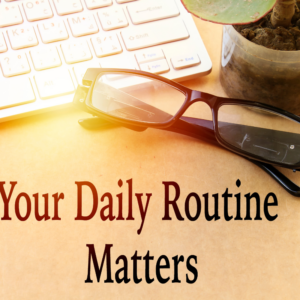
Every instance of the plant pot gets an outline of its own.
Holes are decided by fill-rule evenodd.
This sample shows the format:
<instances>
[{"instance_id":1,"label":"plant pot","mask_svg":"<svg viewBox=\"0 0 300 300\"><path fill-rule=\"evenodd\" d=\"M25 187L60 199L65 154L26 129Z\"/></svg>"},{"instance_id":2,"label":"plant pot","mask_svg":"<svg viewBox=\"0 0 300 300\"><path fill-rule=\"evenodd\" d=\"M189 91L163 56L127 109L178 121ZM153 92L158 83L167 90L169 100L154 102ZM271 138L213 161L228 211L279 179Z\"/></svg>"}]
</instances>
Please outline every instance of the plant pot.
<instances>
[{"instance_id":1,"label":"plant pot","mask_svg":"<svg viewBox=\"0 0 300 300\"><path fill-rule=\"evenodd\" d=\"M223 32L222 50L220 80L223 87L227 95L232 98L243 99L257 101L272 105L291 112L300 116L300 51L281 51L269 49L253 43L242 36L230 25L223 25Z\"/></svg>"}]
</instances>

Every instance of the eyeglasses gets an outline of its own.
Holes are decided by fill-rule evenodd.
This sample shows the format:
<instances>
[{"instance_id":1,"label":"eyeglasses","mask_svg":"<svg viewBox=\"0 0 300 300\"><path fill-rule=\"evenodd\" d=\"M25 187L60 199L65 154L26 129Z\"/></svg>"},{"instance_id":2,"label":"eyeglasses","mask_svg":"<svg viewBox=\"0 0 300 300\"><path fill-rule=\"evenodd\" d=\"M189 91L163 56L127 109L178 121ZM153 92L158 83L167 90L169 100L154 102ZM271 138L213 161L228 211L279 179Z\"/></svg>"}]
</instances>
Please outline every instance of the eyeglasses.
<instances>
[{"instance_id":1,"label":"eyeglasses","mask_svg":"<svg viewBox=\"0 0 300 300\"><path fill-rule=\"evenodd\" d=\"M79 85L74 98L74 104L81 109L86 111L98 117L79 121L81 125L87 128L100 127L109 123L117 124L138 131L142 131L149 127L171 131L187 135L223 147L244 157L263 169L282 185L291 194L300 198L300 188L274 167L278 166L294 170L300 170L300 117L272 106L257 102L224 98L193 90L160 76L142 71L117 69L88 69L83 78L83 86ZM187 117L183 115L190 106L198 101L208 105L212 119Z\"/></svg>"}]
</instances>

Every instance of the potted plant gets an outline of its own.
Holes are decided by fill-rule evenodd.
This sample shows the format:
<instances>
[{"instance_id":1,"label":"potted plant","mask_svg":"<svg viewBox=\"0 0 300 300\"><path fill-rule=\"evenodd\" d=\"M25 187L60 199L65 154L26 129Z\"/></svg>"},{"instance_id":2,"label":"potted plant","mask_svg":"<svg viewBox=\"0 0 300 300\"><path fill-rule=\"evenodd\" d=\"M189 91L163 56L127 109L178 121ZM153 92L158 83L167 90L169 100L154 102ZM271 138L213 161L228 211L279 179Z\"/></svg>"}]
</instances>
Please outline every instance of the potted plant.
<instances>
[{"instance_id":1,"label":"potted plant","mask_svg":"<svg viewBox=\"0 0 300 300\"><path fill-rule=\"evenodd\" d=\"M223 87L229 97L258 101L273 105L300 115L300 11L298 7L298 0L196 0L181 0L188 11L204 20L224 24L223 31L222 53L220 79Z\"/></svg>"}]
</instances>

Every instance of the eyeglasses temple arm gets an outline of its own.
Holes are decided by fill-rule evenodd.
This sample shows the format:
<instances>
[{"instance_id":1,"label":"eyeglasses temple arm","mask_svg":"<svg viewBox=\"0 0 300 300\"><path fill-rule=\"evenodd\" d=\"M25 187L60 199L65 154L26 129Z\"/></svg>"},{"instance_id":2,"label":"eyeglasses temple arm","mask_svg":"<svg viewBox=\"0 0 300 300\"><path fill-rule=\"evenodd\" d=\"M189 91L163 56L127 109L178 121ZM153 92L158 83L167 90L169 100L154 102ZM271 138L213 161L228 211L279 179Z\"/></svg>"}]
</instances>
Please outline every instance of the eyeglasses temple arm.
<instances>
[{"instance_id":1,"label":"eyeglasses temple arm","mask_svg":"<svg viewBox=\"0 0 300 300\"><path fill-rule=\"evenodd\" d=\"M267 173L272 177L288 192L292 195L296 197L300 197L300 187L297 185L272 165L253 160L249 159L247 159L259 167Z\"/></svg>"},{"instance_id":2,"label":"eyeglasses temple arm","mask_svg":"<svg viewBox=\"0 0 300 300\"><path fill-rule=\"evenodd\" d=\"M247 158L250 161L259 167L267 173L272 177L288 192L292 195L298 197L300 197L300 187L297 185L272 165L254 160ZM199 128L203 128L204 126L207 130L206 129L205 133L208 134L209 138L207 141L211 143L210 139L213 137L214 141L213 142L214 145L220 146L217 142L214 134L212 121L209 121L200 119L185 117L181 117L181 120L185 121L184 123L188 122L188 123L200 126ZM198 138L202 138L199 135ZM191 129L191 128L189 130L193 131ZM213 135L211 133L212 131Z\"/></svg>"},{"instance_id":3,"label":"eyeglasses temple arm","mask_svg":"<svg viewBox=\"0 0 300 300\"><path fill-rule=\"evenodd\" d=\"M259 167L267 173L272 177L288 192L292 195L298 197L300 197L300 187L293 182L277 169L273 166L269 164L250 159L247 159ZM207 141L216 145L220 146L217 142L214 134L212 121L203 120L194 118L185 117L181 117L181 120L185 121L184 123L189 122L187 123L193 124L197 126L200 126L199 129L204 127L208 130L205 131L205 137L207 138L208 137ZM213 137L214 141L210 141ZM192 131L191 127L188 129ZM199 135L198 138L202 138ZM185 125L183 125L183 129ZM201 132L200 135L202 135Z\"/></svg>"},{"instance_id":4,"label":"eyeglasses temple arm","mask_svg":"<svg viewBox=\"0 0 300 300\"><path fill-rule=\"evenodd\" d=\"M215 134L213 129L213 125L212 121L194 118L186 117L181 117L176 123L169 127L162 130L170 131L182 134L196 138L207 142L216 146L221 147L215 138ZM276 180L287 192L296 197L300 197L300 187L293 182L277 169L273 166L269 164L261 162L246 158L251 162L258 166ZM79 120L79 124L88 129L95 129L102 128L105 126L114 125L113 123L97 117L92 118ZM137 128L132 128L128 126L129 129L140 131L145 129L141 126L141 130L137 130ZM118 126L120 124L114 123Z\"/></svg>"},{"instance_id":5,"label":"eyeglasses temple arm","mask_svg":"<svg viewBox=\"0 0 300 300\"><path fill-rule=\"evenodd\" d=\"M215 137L212 121L205 120L201 119L186 117L182 117L178 120L171 126L167 128L163 128L163 130L171 131L193 137L210 143L215 145L216 146L220 146Z\"/></svg>"}]
</instances>

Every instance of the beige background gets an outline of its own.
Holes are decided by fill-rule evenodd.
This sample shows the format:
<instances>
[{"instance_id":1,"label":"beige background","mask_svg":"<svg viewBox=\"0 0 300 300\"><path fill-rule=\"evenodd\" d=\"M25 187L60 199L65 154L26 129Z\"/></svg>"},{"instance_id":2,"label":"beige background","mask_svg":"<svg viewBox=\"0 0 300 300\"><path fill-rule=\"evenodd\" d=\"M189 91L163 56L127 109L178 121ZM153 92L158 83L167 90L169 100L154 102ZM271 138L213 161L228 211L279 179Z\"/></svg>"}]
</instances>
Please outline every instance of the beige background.
<instances>
[{"instance_id":1,"label":"beige background","mask_svg":"<svg viewBox=\"0 0 300 300\"><path fill-rule=\"evenodd\" d=\"M112 128L100 131L86 131L77 124L77 120L87 114L71 109L11 122L0 124L0 181L6 181L6 191L10 188L8 181L18 181L10 206L12 221L0 221L0 299L221 299L299 299L300 270L300 201L286 192L264 172L244 159L224 150L213 147L198 140L172 133L152 129L139 133L123 128ZM201 216L196 222L184 221L162 221L164 193L163 181L176 181L181 187L180 207L183 213L185 197L191 192L199 193L203 204L203 193L223 193L228 186L231 193L258 192L262 199L270 192L276 193L280 205L270 210L279 216L275 222L261 221L224 221L222 203L220 198L220 221L208 223L204 218L203 206ZM190 285L185 282L186 264L180 265L179 272L181 283L160 285L157 280L148 286L145 282L143 261L139 263L139 275L144 281L137 286L132 281L128 284L109 284L97 283L93 272L94 284L86 284L88 243L94 244L100 261L105 244L113 243L112 254L113 262L121 254L127 255L128 260L137 249L139 255L145 256L148 249L155 258L151 265L151 275L155 277L155 262L161 254L167 255L172 262L172 256L184 255L185 259L193 254L198 256L198 279L195 284ZM136 233L140 225L140 217L136 202L134 202L134 221L124 221L102 222L99 217L99 208L96 216L89 222L75 221L77 194L75 181L90 181L96 186L99 197L109 191L117 202L116 194L124 192L124 211L127 207L127 183L120 189L117 184L120 178L124 182L133 177L133 193L153 193L141 236ZM17 221L14 211L15 197L21 192L40 194L63 192L66 198L59 203L60 221L36 222L33 213L27 222ZM211 75L183 83L188 87L224 96L218 78L221 41L221 26L195 20L213 63L213 70ZM171 269L163 272L164 276L173 276L173 268L171 263ZM230 201L230 211L235 213L235 198ZM300 183L299 176L286 172ZM241 187L237 188L235 184L237 179L241 180ZM132 266L129 260L129 274L132 279ZM53 205L50 200L50 215L53 216ZM0 203L0 216L3 216L3 203ZM90 201L87 191L84 200ZM244 198L241 210L245 211ZM113 270L117 269L113 263Z\"/></svg>"}]
</instances>

